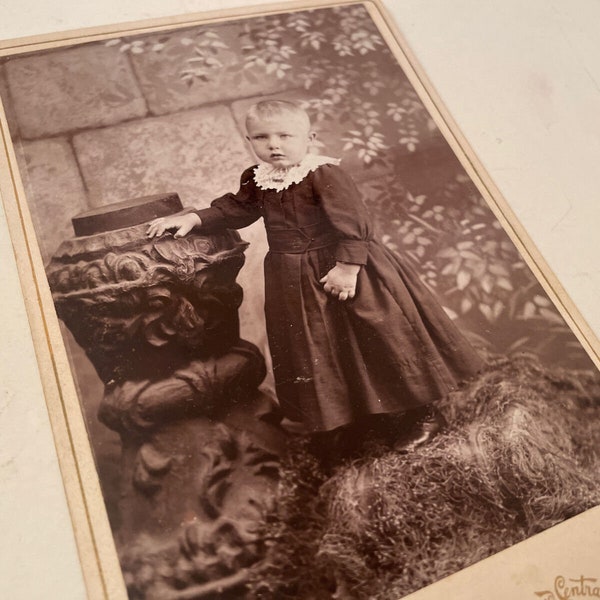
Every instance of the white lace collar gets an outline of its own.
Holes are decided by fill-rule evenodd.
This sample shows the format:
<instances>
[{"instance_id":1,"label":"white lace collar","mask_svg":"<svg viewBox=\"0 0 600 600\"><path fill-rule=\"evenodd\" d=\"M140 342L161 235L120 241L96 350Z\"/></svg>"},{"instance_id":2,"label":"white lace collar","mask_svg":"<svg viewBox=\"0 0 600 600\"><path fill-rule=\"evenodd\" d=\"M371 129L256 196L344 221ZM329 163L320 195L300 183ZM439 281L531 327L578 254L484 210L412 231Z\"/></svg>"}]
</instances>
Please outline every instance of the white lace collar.
<instances>
[{"instance_id":1,"label":"white lace collar","mask_svg":"<svg viewBox=\"0 0 600 600\"><path fill-rule=\"evenodd\" d=\"M307 154L300 163L291 167L283 168L279 168L267 163L260 163L254 170L254 180L258 187L265 190L270 189L281 191L287 189L290 185L301 182L308 174L324 164L330 164L339 165L340 159L333 158L325 156L311 154Z\"/></svg>"}]
</instances>

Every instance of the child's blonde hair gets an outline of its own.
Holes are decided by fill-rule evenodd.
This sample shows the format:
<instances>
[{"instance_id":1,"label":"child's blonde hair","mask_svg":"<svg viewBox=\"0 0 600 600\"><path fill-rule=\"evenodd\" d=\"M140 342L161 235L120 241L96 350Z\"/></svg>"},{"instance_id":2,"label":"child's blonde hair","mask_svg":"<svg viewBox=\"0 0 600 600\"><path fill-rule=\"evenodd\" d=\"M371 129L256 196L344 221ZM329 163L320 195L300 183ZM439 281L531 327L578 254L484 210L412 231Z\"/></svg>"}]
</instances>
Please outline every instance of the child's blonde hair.
<instances>
[{"instance_id":1,"label":"child's blonde hair","mask_svg":"<svg viewBox=\"0 0 600 600\"><path fill-rule=\"evenodd\" d=\"M246 126L250 121L263 120L267 120L275 117L284 116L288 116L300 121L309 130L311 125L309 116L306 111L293 102L284 100L267 100L258 102L250 107L246 115Z\"/></svg>"}]
</instances>

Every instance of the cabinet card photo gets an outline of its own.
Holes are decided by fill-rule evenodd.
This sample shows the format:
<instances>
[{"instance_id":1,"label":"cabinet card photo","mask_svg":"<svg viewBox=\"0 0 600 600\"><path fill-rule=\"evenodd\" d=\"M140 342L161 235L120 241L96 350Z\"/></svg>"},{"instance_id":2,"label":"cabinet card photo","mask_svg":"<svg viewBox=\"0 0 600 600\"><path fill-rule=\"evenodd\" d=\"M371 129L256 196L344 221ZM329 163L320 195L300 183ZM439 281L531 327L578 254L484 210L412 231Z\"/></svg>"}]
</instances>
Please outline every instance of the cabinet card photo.
<instances>
[{"instance_id":1,"label":"cabinet card photo","mask_svg":"<svg viewBox=\"0 0 600 600\"><path fill-rule=\"evenodd\" d=\"M0 119L5 151L0 161L0 183L89 597L141 600L227 599L372 600L508 597L494 578L511 580L510 557L540 546L543 536L561 528L568 553L570 528L597 528L600 499L600 385L598 343L560 287L464 139L383 7L378 2L318 0L109 27L0 45ZM600 597L595 573L555 573L541 586L513 583L523 598ZM458 592L447 577L470 568L470 588Z\"/></svg>"}]
</instances>

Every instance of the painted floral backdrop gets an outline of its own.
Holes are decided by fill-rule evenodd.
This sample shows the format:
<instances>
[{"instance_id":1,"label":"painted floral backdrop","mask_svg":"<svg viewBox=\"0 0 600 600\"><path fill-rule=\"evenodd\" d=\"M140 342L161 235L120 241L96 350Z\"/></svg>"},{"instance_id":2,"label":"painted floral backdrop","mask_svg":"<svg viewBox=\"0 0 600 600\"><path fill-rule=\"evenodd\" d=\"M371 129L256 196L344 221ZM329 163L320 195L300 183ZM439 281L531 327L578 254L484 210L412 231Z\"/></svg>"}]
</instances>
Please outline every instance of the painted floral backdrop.
<instances>
[{"instance_id":1,"label":"painted floral backdrop","mask_svg":"<svg viewBox=\"0 0 600 600\"><path fill-rule=\"evenodd\" d=\"M376 219L384 243L410 261L441 300L449 314L463 323L480 346L501 354L532 352L548 363L560 362L566 366L587 366L587 357L460 165L363 7L355 6L292 13L248 20L240 24L236 37L216 26L156 37L112 40L106 45L117 45L122 53L163 55L178 68L178 84L192 90L224 78L224 71L236 87L255 86L266 77L283 82L286 96L299 101L310 113L321 139L316 150L341 155L354 174L357 168L362 189Z\"/></svg>"}]
</instances>

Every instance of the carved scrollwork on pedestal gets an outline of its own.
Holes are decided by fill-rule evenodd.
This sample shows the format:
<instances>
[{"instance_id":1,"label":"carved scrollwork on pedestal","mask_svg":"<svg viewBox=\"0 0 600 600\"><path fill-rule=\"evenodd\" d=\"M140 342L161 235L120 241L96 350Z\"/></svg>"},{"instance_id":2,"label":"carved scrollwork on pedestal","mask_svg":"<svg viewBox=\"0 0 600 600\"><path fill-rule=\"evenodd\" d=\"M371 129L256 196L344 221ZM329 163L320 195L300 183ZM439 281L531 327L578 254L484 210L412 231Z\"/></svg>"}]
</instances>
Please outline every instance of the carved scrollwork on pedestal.
<instances>
[{"instance_id":1,"label":"carved scrollwork on pedestal","mask_svg":"<svg viewBox=\"0 0 600 600\"><path fill-rule=\"evenodd\" d=\"M77 230L86 234L64 242L46 268L57 312L91 360L106 388L99 410L99 419L122 437L120 519L115 535L130 596L147 600L214 597L219 589L243 589L245 573L265 555L265 541L261 539L259 523L272 506L278 478L278 452L284 444L274 403L257 390L266 373L264 359L256 347L239 338L238 310L243 294L235 279L244 261L245 244L235 232L228 231L202 236L147 238L144 220L179 206L172 195L97 210L74 219ZM126 218L125 226L115 217Z\"/></svg>"},{"instance_id":2,"label":"carved scrollwork on pedestal","mask_svg":"<svg viewBox=\"0 0 600 600\"><path fill-rule=\"evenodd\" d=\"M129 228L107 232L84 238L76 238L63 243L48 267L48 276L58 314L90 357L104 382L127 380L149 373L169 372L163 356L175 357L196 356L212 356L224 351L239 338L239 325L237 311L242 300L242 290L234 280L244 261L243 251L246 246L235 232L214 233L210 238L192 236L176 240L171 235L157 240L145 238L145 224Z\"/></svg>"},{"instance_id":3,"label":"carved scrollwork on pedestal","mask_svg":"<svg viewBox=\"0 0 600 600\"><path fill-rule=\"evenodd\" d=\"M261 523L274 507L273 485L279 478L279 461L276 455L257 446L246 434L232 431L221 423L210 431L211 440L190 458L194 468L188 465L187 472L193 471L192 481L185 486L189 499L187 516L161 544L153 544L156 539L144 533L135 537L122 551L122 563L131 598L145 599L214 597L218 588L225 593L238 588L236 597L243 598L243 585L250 570L264 558L269 542L262 537ZM168 495L172 492L174 483L187 477L181 473L181 454L168 457L158 448L173 445L160 433L154 440L154 446L141 446L136 459L135 485L153 503L162 494L162 504L169 504Z\"/></svg>"}]
</instances>

